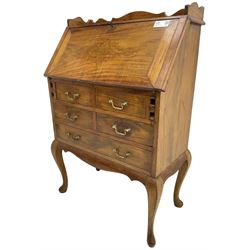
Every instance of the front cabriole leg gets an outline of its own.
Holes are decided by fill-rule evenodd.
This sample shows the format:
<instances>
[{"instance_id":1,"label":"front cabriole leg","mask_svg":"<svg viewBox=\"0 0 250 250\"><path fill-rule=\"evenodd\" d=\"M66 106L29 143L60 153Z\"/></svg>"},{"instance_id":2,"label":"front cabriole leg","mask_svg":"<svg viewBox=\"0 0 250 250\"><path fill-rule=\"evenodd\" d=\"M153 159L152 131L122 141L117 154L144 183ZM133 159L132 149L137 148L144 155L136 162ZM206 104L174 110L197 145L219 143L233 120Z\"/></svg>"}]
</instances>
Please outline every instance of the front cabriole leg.
<instances>
[{"instance_id":1,"label":"front cabriole leg","mask_svg":"<svg viewBox=\"0 0 250 250\"><path fill-rule=\"evenodd\" d=\"M180 208L181 207L183 206L183 202L180 200L179 195L181 186L187 173L191 163L191 154L189 150L188 149L185 153L186 159L181 167L180 167L177 178L174 191L174 202L175 206Z\"/></svg>"},{"instance_id":2,"label":"front cabriole leg","mask_svg":"<svg viewBox=\"0 0 250 250\"><path fill-rule=\"evenodd\" d=\"M62 154L62 149L60 145L57 140L54 140L51 145L51 151L55 161L56 161L58 167L60 171L62 176L63 182L62 186L59 188L59 192L63 193L67 191L68 183L67 173L66 170L63 159Z\"/></svg>"},{"instance_id":3,"label":"front cabriole leg","mask_svg":"<svg viewBox=\"0 0 250 250\"><path fill-rule=\"evenodd\" d=\"M145 186L147 190L148 198L148 227L147 240L148 244L150 247L154 247L156 242L155 240L153 228L154 226L154 221L156 213L160 200L164 183L161 177L156 178L152 178L148 177L145 183Z\"/></svg>"}]
</instances>

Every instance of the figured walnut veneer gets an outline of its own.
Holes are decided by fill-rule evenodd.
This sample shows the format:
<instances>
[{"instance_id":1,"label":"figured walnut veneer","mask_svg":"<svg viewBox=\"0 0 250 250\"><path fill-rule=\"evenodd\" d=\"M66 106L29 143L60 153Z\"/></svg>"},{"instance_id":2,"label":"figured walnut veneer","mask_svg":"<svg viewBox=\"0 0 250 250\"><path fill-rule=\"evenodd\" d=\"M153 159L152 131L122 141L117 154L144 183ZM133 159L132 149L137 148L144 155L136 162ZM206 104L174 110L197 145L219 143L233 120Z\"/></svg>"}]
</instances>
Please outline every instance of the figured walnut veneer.
<instances>
[{"instance_id":1,"label":"figured walnut veneer","mask_svg":"<svg viewBox=\"0 0 250 250\"><path fill-rule=\"evenodd\" d=\"M100 19L95 22L91 20L84 22L81 18L77 18L68 20L68 25L45 73L48 79L55 138L51 146L52 153L62 175L63 184L58 191L66 192L68 185L68 179L61 151L69 151L98 170L105 170L125 174L132 180L137 180L145 185L148 195L148 224L147 243L152 248L155 244L155 239L153 231L154 221L164 184L168 177L178 172L174 193L174 205L181 208L183 204L179 197L180 189L191 162L191 155L188 149L188 143L199 43L201 25L204 24L203 17L204 8L193 3L169 17L165 13L155 14L144 12L136 12L130 13L120 18L114 18L110 21Z\"/></svg>"}]
</instances>

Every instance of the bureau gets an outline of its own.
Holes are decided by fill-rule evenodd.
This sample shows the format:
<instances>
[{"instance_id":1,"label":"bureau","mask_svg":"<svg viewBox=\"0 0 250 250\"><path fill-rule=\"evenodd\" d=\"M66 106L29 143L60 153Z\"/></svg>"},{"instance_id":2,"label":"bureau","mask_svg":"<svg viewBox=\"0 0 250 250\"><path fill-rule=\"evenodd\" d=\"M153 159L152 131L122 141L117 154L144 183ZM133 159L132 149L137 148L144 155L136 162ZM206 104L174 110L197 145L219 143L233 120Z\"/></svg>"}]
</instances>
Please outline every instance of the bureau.
<instances>
[{"instance_id":1,"label":"bureau","mask_svg":"<svg viewBox=\"0 0 250 250\"><path fill-rule=\"evenodd\" d=\"M55 138L51 145L52 153L62 175L63 183L59 191L66 192L68 184L67 174L62 155L62 151L69 151L98 170L106 170L125 174L132 180L137 180L145 185L148 196L148 224L147 241L149 246L153 247L155 243L153 228L156 212L161 196L164 183L171 175L178 172L174 193L174 204L178 207L184 205L179 197L180 188L190 165L191 155L188 149L188 141L199 45L200 29L204 23L203 18L204 8L192 3L170 17L164 13L156 14L145 12L136 12L130 13L120 18L114 18L110 21L100 19L95 22L91 20L84 22L81 18L69 19L67 27L45 72L48 82L52 113Z\"/></svg>"}]
</instances>

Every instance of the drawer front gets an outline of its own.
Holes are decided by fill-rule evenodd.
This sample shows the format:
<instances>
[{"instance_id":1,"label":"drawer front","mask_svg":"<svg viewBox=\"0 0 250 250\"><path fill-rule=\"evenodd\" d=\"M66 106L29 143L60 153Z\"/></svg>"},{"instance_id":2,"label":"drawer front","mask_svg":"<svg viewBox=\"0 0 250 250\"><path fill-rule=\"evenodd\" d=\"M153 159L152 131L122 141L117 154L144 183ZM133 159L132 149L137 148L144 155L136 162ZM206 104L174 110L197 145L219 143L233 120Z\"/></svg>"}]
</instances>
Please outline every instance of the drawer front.
<instances>
[{"instance_id":1,"label":"drawer front","mask_svg":"<svg viewBox=\"0 0 250 250\"><path fill-rule=\"evenodd\" d=\"M152 159L152 152L145 150L123 143L118 142L107 137L102 136L88 133L74 128L62 125L56 125L56 136L60 139L69 144L77 147L83 149L89 149L95 152L97 152L126 164L148 171L150 170Z\"/></svg>"},{"instance_id":2,"label":"drawer front","mask_svg":"<svg viewBox=\"0 0 250 250\"><path fill-rule=\"evenodd\" d=\"M147 119L149 118L150 95L145 95L144 92L121 89L105 87L96 87L96 106L101 109L114 112L115 113L121 113Z\"/></svg>"},{"instance_id":3,"label":"drawer front","mask_svg":"<svg viewBox=\"0 0 250 250\"><path fill-rule=\"evenodd\" d=\"M63 82L57 82L56 85L56 96L57 100L60 100L69 103L74 104L78 104L91 107L94 106L94 88L88 85L81 85L81 86L76 84Z\"/></svg>"},{"instance_id":4,"label":"drawer front","mask_svg":"<svg viewBox=\"0 0 250 250\"><path fill-rule=\"evenodd\" d=\"M54 113L56 121L61 121L71 126L82 129L93 129L94 125L94 116L93 112L75 108L68 105L56 102L53 105Z\"/></svg>"},{"instance_id":5,"label":"drawer front","mask_svg":"<svg viewBox=\"0 0 250 250\"><path fill-rule=\"evenodd\" d=\"M132 141L146 145L151 146L153 145L153 126L142 123L129 120L110 116L109 115L97 114L97 131L119 137L119 138Z\"/></svg>"}]
</instances>

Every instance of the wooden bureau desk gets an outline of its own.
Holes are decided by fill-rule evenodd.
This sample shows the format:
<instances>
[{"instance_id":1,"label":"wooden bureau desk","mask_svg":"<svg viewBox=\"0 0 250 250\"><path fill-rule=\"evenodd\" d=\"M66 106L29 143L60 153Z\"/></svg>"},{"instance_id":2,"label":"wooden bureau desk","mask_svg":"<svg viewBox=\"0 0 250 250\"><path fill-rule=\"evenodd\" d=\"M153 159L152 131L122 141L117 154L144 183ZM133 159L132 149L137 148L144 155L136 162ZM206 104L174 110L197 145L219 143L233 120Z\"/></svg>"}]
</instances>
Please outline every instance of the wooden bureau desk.
<instances>
[{"instance_id":1,"label":"wooden bureau desk","mask_svg":"<svg viewBox=\"0 0 250 250\"><path fill-rule=\"evenodd\" d=\"M165 13L155 14L144 12L136 12L130 13L120 18L113 18L110 22L100 19L96 22L91 21L85 22L80 18L70 19L66 29L45 73L48 78L49 91L51 102L55 139L52 144L52 152L63 178L63 185L59 188L60 192L66 192L68 183L67 175L62 156L62 150L71 152L84 161L98 169L122 173L126 175L132 180L138 180L145 185L148 195L148 229L147 240L150 247L155 246L155 240L153 230L154 219L161 195L164 183L168 177L179 171L174 192L174 204L178 207L184 205L179 198L180 188L191 161L191 157L188 147L188 141L200 35L200 29L203 24L203 8L194 3L168 17Z\"/></svg>"}]
</instances>

